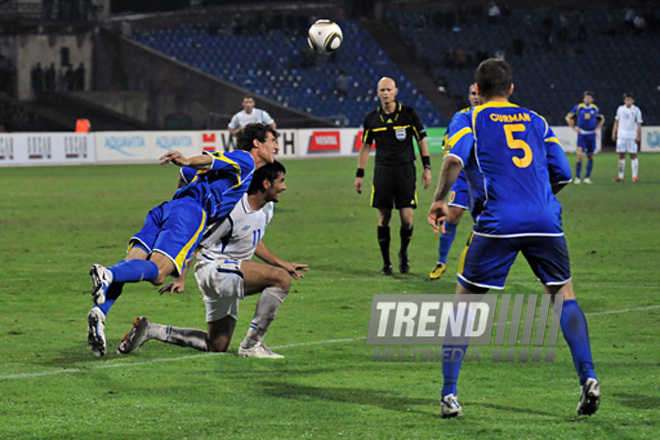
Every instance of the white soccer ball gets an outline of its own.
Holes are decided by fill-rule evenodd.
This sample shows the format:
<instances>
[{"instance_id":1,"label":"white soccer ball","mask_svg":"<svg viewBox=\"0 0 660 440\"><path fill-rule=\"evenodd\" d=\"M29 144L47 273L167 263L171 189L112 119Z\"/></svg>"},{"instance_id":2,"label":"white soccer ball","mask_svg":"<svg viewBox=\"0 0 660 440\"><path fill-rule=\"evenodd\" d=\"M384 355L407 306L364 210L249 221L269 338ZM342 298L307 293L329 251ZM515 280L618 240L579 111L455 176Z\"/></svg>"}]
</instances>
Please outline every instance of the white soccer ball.
<instances>
[{"instance_id":1,"label":"white soccer ball","mask_svg":"<svg viewBox=\"0 0 660 440\"><path fill-rule=\"evenodd\" d=\"M309 28L308 35L308 43L311 49L318 53L318 54L327 55L334 53L339 49L343 41L343 34L341 29L338 24L331 20L327 19L319 19Z\"/></svg>"}]
</instances>

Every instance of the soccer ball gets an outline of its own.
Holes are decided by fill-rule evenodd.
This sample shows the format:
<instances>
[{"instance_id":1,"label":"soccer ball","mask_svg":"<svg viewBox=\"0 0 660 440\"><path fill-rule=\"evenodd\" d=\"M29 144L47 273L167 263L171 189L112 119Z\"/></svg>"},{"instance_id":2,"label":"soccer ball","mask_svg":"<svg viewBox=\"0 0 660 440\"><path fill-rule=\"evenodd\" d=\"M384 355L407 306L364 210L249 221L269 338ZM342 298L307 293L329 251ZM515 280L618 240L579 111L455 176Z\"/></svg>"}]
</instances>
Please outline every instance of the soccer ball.
<instances>
[{"instance_id":1,"label":"soccer ball","mask_svg":"<svg viewBox=\"0 0 660 440\"><path fill-rule=\"evenodd\" d=\"M343 34L341 29L338 24L331 20L325 19L319 19L309 28L308 35L308 43L311 49L318 53L318 54L327 55L334 53L340 48L343 40Z\"/></svg>"}]
</instances>

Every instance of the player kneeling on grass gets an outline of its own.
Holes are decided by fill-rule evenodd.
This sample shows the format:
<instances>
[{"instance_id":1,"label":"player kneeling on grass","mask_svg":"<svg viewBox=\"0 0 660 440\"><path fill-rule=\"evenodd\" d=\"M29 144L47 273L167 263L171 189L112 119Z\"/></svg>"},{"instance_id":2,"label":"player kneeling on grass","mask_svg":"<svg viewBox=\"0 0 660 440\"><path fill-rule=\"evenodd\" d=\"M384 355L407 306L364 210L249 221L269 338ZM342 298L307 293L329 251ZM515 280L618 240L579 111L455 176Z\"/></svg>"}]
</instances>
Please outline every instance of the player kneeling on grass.
<instances>
[{"instance_id":1,"label":"player kneeling on grass","mask_svg":"<svg viewBox=\"0 0 660 440\"><path fill-rule=\"evenodd\" d=\"M276 162L265 166L256 171L247 193L239 202L225 221L207 229L198 249L195 275L207 309L207 331L156 324L143 317L138 317L132 329L120 343L118 353L125 354L137 349L147 341L153 339L203 351L226 352L232 337L238 316L238 300L252 294L261 293L251 325L238 351L239 357L282 358L263 344L264 337L291 285L291 277L298 279L305 277L299 272L308 270L308 265L285 262L272 253L261 241L266 227L272 219L274 203L278 202L281 194L286 188L284 181L285 169L281 163ZM183 292L185 274L162 288L160 292ZM254 253L267 264L250 261ZM184 168L181 174L186 181L190 179Z\"/></svg>"}]
</instances>

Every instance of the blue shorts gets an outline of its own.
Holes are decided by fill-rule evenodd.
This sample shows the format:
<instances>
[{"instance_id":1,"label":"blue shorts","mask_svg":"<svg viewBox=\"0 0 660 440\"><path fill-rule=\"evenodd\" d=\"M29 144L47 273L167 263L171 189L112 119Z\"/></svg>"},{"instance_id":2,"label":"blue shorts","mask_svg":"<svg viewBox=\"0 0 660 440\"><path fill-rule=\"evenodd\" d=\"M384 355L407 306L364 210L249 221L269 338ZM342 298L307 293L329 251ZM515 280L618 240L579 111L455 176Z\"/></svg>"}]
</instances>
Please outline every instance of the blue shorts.
<instances>
[{"instance_id":1,"label":"blue shorts","mask_svg":"<svg viewBox=\"0 0 660 440\"><path fill-rule=\"evenodd\" d=\"M467 182L462 170L457 179L451 188L448 199L448 206L455 206L467 210L469 201L469 190Z\"/></svg>"},{"instance_id":2,"label":"blue shorts","mask_svg":"<svg viewBox=\"0 0 660 440\"><path fill-rule=\"evenodd\" d=\"M179 275L191 260L196 247L202 236L206 225L207 216L201 205L191 197L185 197L180 199L174 199L164 203L150 210L146 217L144 227L130 239L129 244L139 243L149 253L158 252L164 254L173 262Z\"/></svg>"},{"instance_id":3,"label":"blue shorts","mask_svg":"<svg viewBox=\"0 0 660 440\"><path fill-rule=\"evenodd\" d=\"M473 234L468 242L461 264L461 269L458 275L458 281L467 289L476 293L480 293L488 289L503 289L507 275L519 252L523 254L534 273L544 285L562 285L571 279L569 256L565 236L532 236L512 238L496 238Z\"/></svg>"},{"instance_id":4,"label":"blue shorts","mask_svg":"<svg viewBox=\"0 0 660 440\"><path fill-rule=\"evenodd\" d=\"M577 143L577 152L584 154L594 154L596 147L596 136L595 132L590 134L578 134Z\"/></svg>"}]
</instances>

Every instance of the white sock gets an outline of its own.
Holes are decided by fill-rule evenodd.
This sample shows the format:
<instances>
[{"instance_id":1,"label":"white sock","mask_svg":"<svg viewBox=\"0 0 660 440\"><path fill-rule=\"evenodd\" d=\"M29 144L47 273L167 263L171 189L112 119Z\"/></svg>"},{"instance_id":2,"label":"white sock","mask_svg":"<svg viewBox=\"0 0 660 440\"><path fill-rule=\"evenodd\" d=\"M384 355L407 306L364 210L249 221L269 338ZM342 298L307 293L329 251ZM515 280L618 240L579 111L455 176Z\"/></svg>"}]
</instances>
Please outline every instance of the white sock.
<instances>
[{"instance_id":1,"label":"white sock","mask_svg":"<svg viewBox=\"0 0 660 440\"><path fill-rule=\"evenodd\" d=\"M193 348L202 351L208 351L206 332L198 329L173 327L154 323L152 322L149 326L147 332L148 339L152 339L184 347Z\"/></svg>"},{"instance_id":2,"label":"white sock","mask_svg":"<svg viewBox=\"0 0 660 440\"><path fill-rule=\"evenodd\" d=\"M637 177L638 175L638 160L636 157L635 159L631 159L631 165L632 175L633 179Z\"/></svg>"},{"instance_id":3,"label":"white sock","mask_svg":"<svg viewBox=\"0 0 660 440\"><path fill-rule=\"evenodd\" d=\"M624 178L625 164L625 158L623 159L619 159L618 164L618 175L619 179L623 179Z\"/></svg>"},{"instance_id":4,"label":"white sock","mask_svg":"<svg viewBox=\"0 0 660 440\"><path fill-rule=\"evenodd\" d=\"M268 287L262 293L257 304L254 317L246 336L241 346L245 348L251 347L262 341L269 327L275 318L278 309L288 293L277 287Z\"/></svg>"}]
</instances>

